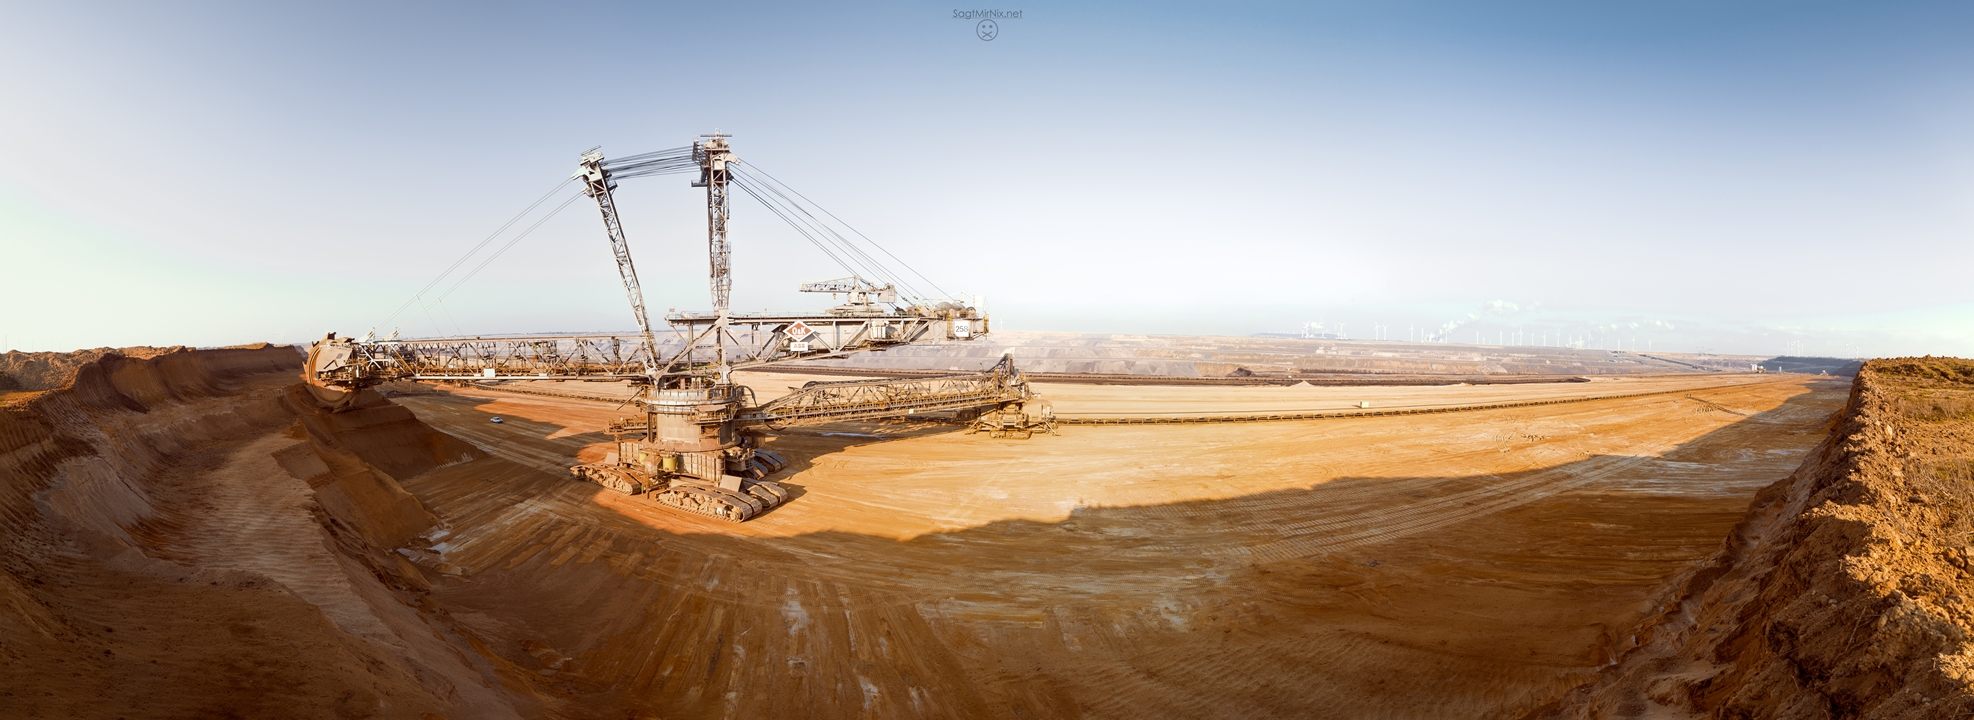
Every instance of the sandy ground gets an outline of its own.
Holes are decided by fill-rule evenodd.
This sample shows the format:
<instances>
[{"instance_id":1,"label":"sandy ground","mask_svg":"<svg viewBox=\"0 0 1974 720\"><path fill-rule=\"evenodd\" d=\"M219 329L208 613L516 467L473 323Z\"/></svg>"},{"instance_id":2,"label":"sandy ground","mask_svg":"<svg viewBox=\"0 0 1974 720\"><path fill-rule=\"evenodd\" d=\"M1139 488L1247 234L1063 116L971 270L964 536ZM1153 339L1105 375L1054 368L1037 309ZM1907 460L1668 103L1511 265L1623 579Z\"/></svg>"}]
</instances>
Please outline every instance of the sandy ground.
<instances>
[{"instance_id":1,"label":"sandy ground","mask_svg":"<svg viewBox=\"0 0 1974 720\"><path fill-rule=\"evenodd\" d=\"M1366 402L1372 410L1441 408L1685 391L1773 381L1773 376L1750 374L1602 376L1585 383L1549 383L1514 385L1384 386L1354 387L1310 386L1155 387L1033 382L1034 390L1052 403L1058 416L1066 418L1142 418L1343 411L1357 409ZM736 380L751 387L761 402L772 400L811 381L837 382L864 378L787 373L739 373ZM524 381L503 386L531 391L630 399L633 390L624 383Z\"/></svg>"},{"instance_id":2,"label":"sandy ground","mask_svg":"<svg viewBox=\"0 0 1974 720\"><path fill-rule=\"evenodd\" d=\"M483 447L492 457L436 470L402 483L446 524L429 542L455 575L434 577L432 597L499 655L533 668L576 716L649 712L662 717L1517 717L1563 694L1628 647L1627 631L1650 613L1663 583L1713 552L1758 489L1788 474L1819 440L1848 383L1797 376L1691 375L1563 385L1430 388L1188 388L1045 386L1062 414L1269 412L1353 406L1439 405L1670 390L1653 396L1423 416L1224 425L1067 427L1059 437L999 441L938 425L864 424L783 431L768 444L795 463L783 481L798 492L793 502L742 526L677 514L568 479L568 464L601 458L607 438L594 431L620 412L608 403L474 390L396 398L430 424ZM766 397L806 378L748 375Z\"/></svg>"},{"instance_id":3,"label":"sandy ground","mask_svg":"<svg viewBox=\"0 0 1974 720\"><path fill-rule=\"evenodd\" d=\"M1931 357L1870 360L1862 369L1848 403L1824 440L1789 478L1763 489L1717 554L1682 583L1663 612L1636 629L1642 645L1551 709L1544 718L1694 717L1912 720L1974 717L1974 563L1974 514L1974 361Z\"/></svg>"},{"instance_id":4,"label":"sandy ground","mask_svg":"<svg viewBox=\"0 0 1974 720\"><path fill-rule=\"evenodd\" d=\"M1181 392L1190 388L1161 389L1148 393L1122 386L1036 384L1037 391L1050 400L1062 417L1147 417L1257 413L1321 412L1354 409L1367 402L1371 410L1439 408L1677 391L1730 386L1766 380L1758 375L1679 376L1596 378L1590 382L1524 385L1359 387L1271 386L1216 388L1209 392Z\"/></svg>"},{"instance_id":5,"label":"sandy ground","mask_svg":"<svg viewBox=\"0 0 1974 720\"><path fill-rule=\"evenodd\" d=\"M380 403L332 416L318 412L295 381L300 357L284 347L167 353L143 361L113 354L80 364L71 387L47 391L27 404L0 406L0 640L0 718L322 718L417 717L429 710L465 717L516 717L516 695L497 690L488 665L434 608L416 605L412 577L365 537L392 546L431 525L412 497L391 495L383 466L410 475L479 453L419 425L404 409ZM351 453L354 448L381 459L374 467ZM411 440L411 451L393 447L392 439Z\"/></svg>"}]
</instances>

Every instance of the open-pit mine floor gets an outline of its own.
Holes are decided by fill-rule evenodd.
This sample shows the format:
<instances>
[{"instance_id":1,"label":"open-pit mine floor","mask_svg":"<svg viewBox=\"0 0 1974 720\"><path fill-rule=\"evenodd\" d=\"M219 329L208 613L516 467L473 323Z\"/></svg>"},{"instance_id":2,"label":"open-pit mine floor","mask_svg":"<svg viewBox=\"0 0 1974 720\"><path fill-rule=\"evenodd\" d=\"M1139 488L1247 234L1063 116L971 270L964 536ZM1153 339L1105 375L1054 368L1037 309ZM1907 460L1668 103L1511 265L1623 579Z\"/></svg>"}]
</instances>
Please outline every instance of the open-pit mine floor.
<instances>
[{"instance_id":1,"label":"open-pit mine floor","mask_svg":"<svg viewBox=\"0 0 1974 720\"><path fill-rule=\"evenodd\" d=\"M551 715L689 717L1520 717L1583 682L1634 641L1625 635L1662 601L1666 584L1716 550L1758 489L1789 474L1824 435L1849 383L1801 376L1686 376L1637 379L1657 394L1539 406L1413 416L1238 424L1079 426L1025 441L992 439L938 423L842 425L786 430L766 443L793 463L779 478L797 494L790 503L743 525L675 513L571 479L566 466L603 457L609 438L597 431L622 412L613 403L469 389L396 396L422 420L490 453L401 481L442 523L414 554L432 580L431 600L496 654L529 671L525 682ZM1064 413L1264 412L1373 402L1460 405L1520 397L1607 396L1642 389L1604 381L1569 385L1426 388L1280 388L1040 387ZM804 378L752 375L764 399Z\"/></svg>"}]
</instances>

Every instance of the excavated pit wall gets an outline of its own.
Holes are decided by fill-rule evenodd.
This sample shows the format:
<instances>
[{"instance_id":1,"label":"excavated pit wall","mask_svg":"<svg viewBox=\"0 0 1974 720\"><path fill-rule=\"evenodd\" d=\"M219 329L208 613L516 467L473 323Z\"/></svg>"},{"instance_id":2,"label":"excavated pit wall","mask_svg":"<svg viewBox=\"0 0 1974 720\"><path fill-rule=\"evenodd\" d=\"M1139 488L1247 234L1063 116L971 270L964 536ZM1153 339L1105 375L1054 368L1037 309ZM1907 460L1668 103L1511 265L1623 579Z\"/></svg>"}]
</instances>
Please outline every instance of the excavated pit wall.
<instances>
[{"instance_id":1,"label":"excavated pit wall","mask_svg":"<svg viewBox=\"0 0 1974 720\"><path fill-rule=\"evenodd\" d=\"M79 363L68 386L0 406L0 540L8 549L0 563L0 708L6 717L455 717L511 717L541 713L528 683L428 600L425 572L392 550L435 529L435 519L395 479L484 455L472 446L432 429L374 393L327 397L295 382L301 359L291 346L169 352L144 359L106 353Z\"/></svg>"},{"instance_id":2,"label":"excavated pit wall","mask_svg":"<svg viewBox=\"0 0 1974 720\"><path fill-rule=\"evenodd\" d=\"M1974 470L1974 361L1930 357L1871 360L1858 375L1847 407L1833 419L1828 437L1793 475L1763 490L1715 558L1674 586L1661 614L1637 630L1637 646L1588 684L1536 716L1604 718L1663 717L1774 718L1958 718L1974 716Z\"/></svg>"},{"instance_id":3,"label":"excavated pit wall","mask_svg":"<svg viewBox=\"0 0 1974 720\"><path fill-rule=\"evenodd\" d=\"M517 668L448 616L428 591L427 576L447 568L392 549L443 540L444 529L396 482L479 453L373 394L322 395L293 383L298 356L290 347L171 353L144 360L108 355L78 366L73 384L0 409L0 630L0 717L585 717L534 668ZM1641 646L1549 714L1606 717L1711 713L1729 717L1947 717L1966 704L1957 664L1967 617L1944 615L1960 636L1934 622L1958 604L1968 555L1942 543L1969 529L1964 452L1974 373L1932 372L1921 362L1875 402L1857 390L1842 427L1791 480L1766 490L1721 557L1683 583L1676 604L1640 633ZM1801 528L1828 500L1832 519L1823 530ZM1932 482L1906 490L1896 482L1960 476L1960 486ZM1919 562L1900 554L1926 542L1936 561ZM1864 580L1833 581L1833 565ZM1899 521L1870 530L1876 514Z\"/></svg>"},{"instance_id":4,"label":"excavated pit wall","mask_svg":"<svg viewBox=\"0 0 1974 720\"><path fill-rule=\"evenodd\" d=\"M110 355L121 355L127 358L147 358L183 350L182 346L163 347L135 346L123 348L101 348L64 352L36 352L10 351L0 354L0 392L49 390L70 385L80 367Z\"/></svg>"}]
</instances>

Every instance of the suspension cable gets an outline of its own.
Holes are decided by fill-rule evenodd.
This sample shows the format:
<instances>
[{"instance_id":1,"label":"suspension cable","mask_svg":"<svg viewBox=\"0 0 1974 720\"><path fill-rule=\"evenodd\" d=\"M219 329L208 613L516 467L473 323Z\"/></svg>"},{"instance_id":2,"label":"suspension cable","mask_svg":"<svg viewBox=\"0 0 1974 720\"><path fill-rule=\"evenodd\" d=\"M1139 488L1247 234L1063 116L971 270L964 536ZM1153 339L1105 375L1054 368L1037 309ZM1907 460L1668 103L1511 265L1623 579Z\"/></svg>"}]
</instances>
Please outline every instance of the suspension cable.
<instances>
[{"instance_id":1,"label":"suspension cable","mask_svg":"<svg viewBox=\"0 0 1974 720\"><path fill-rule=\"evenodd\" d=\"M749 176L746 180L760 185L769 192L781 198L790 208L809 219L813 227L833 240L848 255L870 270L874 280L891 283L904 287L909 294L922 297L924 294L891 271L885 265L874 258L822 221L786 195L773 187Z\"/></svg>"},{"instance_id":2,"label":"suspension cable","mask_svg":"<svg viewBox=\"0 0 1974 720\"><path fill-rule=\"evenodd\" d=\"M613 179L624 179L657 175L686 173L698 169L699 163L692 158L692 146L675 148L628 156L604 161L602 167Z\"/></svg>"},{"instance_id":3,"label":"suspension cable","mask_svg":"<svg viewBox=\"0 0 1974 720\"><path fill-rule=\"evenodd\" d=\"M515 224L569 183L576 179L572 177L559 182L548 192L532 203L471 249L410 298L381 323L373 326L371 330L388 325L403 312L488 244Z\"/></svg>"},{"instance_id":4,"label":"suspension cable","mask_svg":"<svg viewBox=\"0 0 1974 720\"><path fill-rule=\"evenodd\" d=\"M484 260L470 272L458 280L434 301L433 305L441 303L455 291L498 258L577 200L585 196L577 193L566 200ZM429 312L431 305L427 305L424 312Z\"/></svg>"},{"instance_id":5,"label":"suspension cable","mask_svg":"<svg viewBox=\"0 0 1974 720\"><path fill-rule=\"evenodd\" d=\"M875 280L890 281L892 275L882 264L877 262L830 228L792 199L772 186L749 176L745 180L754 183L758 188L779 198L787 209L807 219L809 226L839 247L843 252L854 260L861 260L860 264ZM737 175L746 175L743 165Z\"/></svg>"},{"instance_id":6,"label":"suspension cable","mask_svg":"<svg viewBox=\"0 0 1974 720\"><path fill-rule=\"evenodd\" d=\"M840 257L827 246L802 228L798 222L789 216L775 204L765 199L754 189L744 182L732 183L739 187L750 196L753 197L771 212L781 218L813 245L823 252L847 272L855 275L859 272Z\"/></svg>"},{"instance_id":7,"label":"suspension cable","mask_svg":"<svg viewBox=\"0 0 1974 720\"><path fill-rule=\"evenodd\" d=\"M881 264L836 233L825 224L770 187L749 187L764 185L753 178L742 178L740 184L765 205L819 247L824 247L825 243L837 245L837 250L831 256L841 253L848 261L838 257L838 263L857 276L904 286L909 297L923 294L903 281ZM763 189L782 198L785 204L774 203L759 193Z\"/></svg>"},{"instance_id":8,"label":"suspension cable","mask_svg":"<svg viewBox=\"0 0 1974 720\"><path fill-rule=\"evenodd\" d=\"M787 222L791 227L837 259L838 263L854 275L868 275L881 280L880 272L864 263L849 249L831 241L826 228L818 227L813 221L805 222L797 214L800 210L789 205L777 202L762 193L772 191L735 174L735 181L766 207ZM836 250L827 250L828 245L836 245Z\"/></svg>"},{"instance_id":9,"label":"suspension cable","mask_svg":"<svg viewBox=\"0 0 1974 720\"><path fill-rule=\"evenodd\" d=\"M870 238L835 216L826 209L764 171L759 169L758 165L750 163L742 166L744 172L756 172L776 184L782 186L828 215L879 250L922 279L943 296L951 296L929 278Z\"/></svg>"},{"instance_id":10,"label":"suspension cable","mask_svg":"<svg viewBox=\"0 0 1974 720\"><path fill-rule=\"evenodd\" d=\"M732 183L759 202L847 272L900 287L920 302L926 295L884 264L809 210L809 206L836 222L945 296L951 296L929 278L872 239L789 186L751 164L733 166ZM407 322L414 323L429 316L435 306L446 312L443 301L505 253L581 197L580 193L567 199L479 263L430 303L420 303L426 294L576 178L569 178L559 183L457 259L372 330L389 325L412 305L421 305L421 313ZM606 161L602 165L614 180L689 172L700 168L689 146L627 156Z\"/></svg>"}]
</instances>

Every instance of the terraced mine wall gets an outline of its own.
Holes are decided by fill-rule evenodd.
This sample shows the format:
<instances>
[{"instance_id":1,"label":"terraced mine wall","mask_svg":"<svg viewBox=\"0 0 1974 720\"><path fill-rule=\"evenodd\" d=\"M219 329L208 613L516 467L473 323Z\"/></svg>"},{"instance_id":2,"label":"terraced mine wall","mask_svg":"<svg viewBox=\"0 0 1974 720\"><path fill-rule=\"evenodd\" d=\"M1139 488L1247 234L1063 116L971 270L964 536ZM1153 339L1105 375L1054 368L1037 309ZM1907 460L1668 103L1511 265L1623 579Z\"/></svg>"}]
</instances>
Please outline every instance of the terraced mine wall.
<instances>
[{"instance_id":1,"label":"terraced mine wall","mask_svg":"<svg viewBox=\"0 0 1974 720\"><path fill-rule=\"evenodd\" d=\"M178 346L164 348L140 346L115 349L108 347L70 352L34 352L10 351L0 354L0 392L48 390L67 386L71 383L80 367L110 355L141 359L186 349Z\"/></svg>"},{"instance_id":2,"label":"terraced mine wall","mask_svg":"<svg viewBox=\"0 0 1974 720\"><path fill-rule=\"evenodd\" d=\"M1974 361L1939 358L1870 360L1858 373L1848 405L1831 423L1829 435L1793 475L1763 490L1712 561L1674 585L1659 614L1636 630L1636 643L1593 681L1537 717L1958 718L1974 716L1974 439Z\"/></svg>"},{"instance_id":3,"label":"terraced mine wall","mask_svg":"<svg viewBox=\"0 0 1974 720\"><path fill-rule=\"evenodd\" d=\"M1755 489L1793 468L1843 394L1834 380L1721 377L1660 392L1342 423L1085 427L1010 450L939 427L871 434L815 430L774 438L805 470L801 503L743 526L714 525L570 482L565 466L598 444L615 407L528 395L460 397L415 385L393 388L424 420L377 394L319 393L297 384L293 349L260 347L82 360L64 388L0 397L0 718L402 717L423 720L525 717L1519 717L1615 662L1551 713L1633 717L1667 692L1670 713L1728 707L1732 692L1835 692L1773 678L1803 662L1766 644L1822 629L1751 629L1704 648L1707 665L1680 665L1682 614L1706 612L1705 629L1743 621L1730 587L1757 594L1777 566L1721 560L1680 581L1634 644L1627 638L1663 581L1707 555ZM1946 419L1913 427L1963 428L1962 380L1919 375L1899 411ZM1843 599L1866 610L1840 616L1863 642L1882 613L1862 590ZM1956 496L1933 488L1890 512L1946 512ZM1737 530L1739 559L1785 526L1750 523ZM1880 695L1931 684L1860 670ZM1917 586L1899 591L1925 611L1958 606ZM1786 482L1762 497L1794 498Z\"/></svg>"},{"instance_id":4,"label":"terraced mine wall","mask_svg":"<svg viewBox=\"0 0 1974 720\"><path fill-rule=\"evenodd\" d=\"M1855 376L1862 365L1862 361L1832 358L1780 356L1759 362L1764 370L1770 372L1789 372L1813 374L1821 373L1840 376Z\"/></svg>"},{"instance_id":5,"label":"terraced mine wall","mask_svg":"<svg viewBox=\"0 0 1974 720\"><path fill-rule=\"evenodd\" d=\"M291 346L167 352L142 359L107 352L75 364L69 384L0 406L0 651L0 714L9 717L515 717L517 696L500 687L501 663L484 658L441 610L421 601L428 586L421 570L386 550L433 529L435 520L395 479L483 455L475 448L434 430L373 393L324 398L297 383L300 357Z\"/></svg>"}]
</instances>

